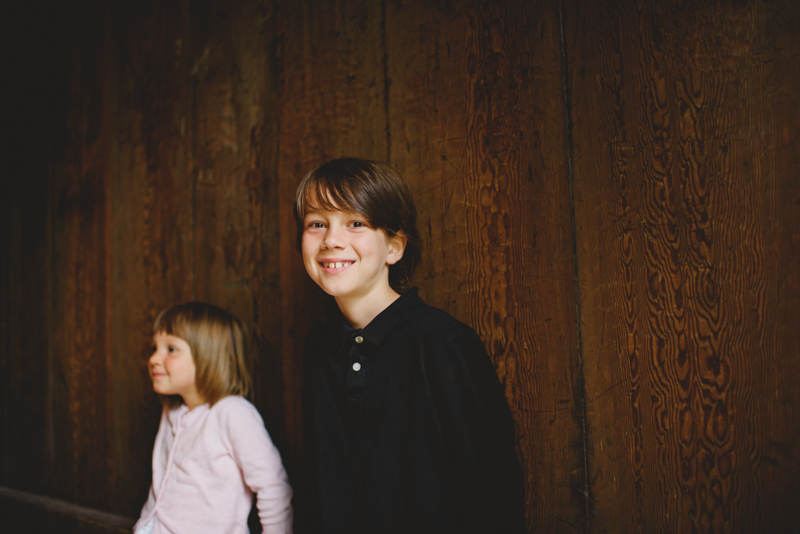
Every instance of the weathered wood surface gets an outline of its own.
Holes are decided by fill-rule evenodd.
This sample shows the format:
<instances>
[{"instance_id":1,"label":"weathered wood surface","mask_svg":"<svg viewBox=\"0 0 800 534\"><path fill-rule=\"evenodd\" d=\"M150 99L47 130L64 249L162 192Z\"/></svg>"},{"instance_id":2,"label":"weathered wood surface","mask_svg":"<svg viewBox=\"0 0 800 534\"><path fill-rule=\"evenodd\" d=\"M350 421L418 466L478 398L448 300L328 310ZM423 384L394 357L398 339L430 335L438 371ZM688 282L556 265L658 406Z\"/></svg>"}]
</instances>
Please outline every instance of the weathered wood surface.
<instances>
[{"instance_id":1,"label":"weathered wood surface","mask_svg":"<svg viewBox=\"0 0 800 534\"><path fill-rule=\"evenodd\" d=\"M111 285L107 267L110 243L110 199L111 159L110 84L109 27L103 23L105 14L100 10L76 21L75 46L70 52L65 126L60 132L65 137L55 140L61 150L54 154L53 167L47 190L41 192L49 201L47 274L44 280L26 280L25 285L43 283L47 286L47 353L30 359L40 361L47 388L44 397L48 412L44 428L47 436L45 453L41 460L49 495L105 510L111 505L113 475L110 460L113 402L111 378L114 355L111 349L109 302Z\"/></svg>"},{"instance_id":2,"label":"weathered wood surface","mask_svg":"<svg viewBox=\"0 0 800 534\"><path fill-rule=\"evenodd\" d=\"M307 333L335 304L307 276L298 247L293 205L296 187L305 174L326 161L336 157L355 156L386 161L388 154L385 97L384 48L382 28L383 14L379 3L362 0L350 2L318 2L303 0L296 2L282 2L276 6L276 37L274 53L281 72L277 80L280 130L277 167L278 211L280 235L278 253L271 258L280 267L280 293L281 319L280 344L284 367L284 401L287 434L290 438L290 454L301 463L296 469L297 525L300 532L309 529L301 475L303 450L301 402L302 388L302 346Z\"/></svg>"},{"instance_id":3,"label":"weathered wood surface","mask_svg":"<svg viewBox=\"0 0 800 534\"><path fill-rule=\"evenodd\" d=\"M115 394L113 463L115 511L138 516L134 503L147 493L150 455L160 413L160 404L153 394L146 367L154 319L164 307L193 298L193 195L191 139L191 95L187 78L193 59L185 49L190 33L188 14L184 4L148 2L136 8L110 10L107 22L118 45L113 63L114 137L114 178L110 188L112 231L109 265L112 293L109 319L112 325L115 358L113 381L109 386Z\"/></svg>"},{"instance_id":4,"label":"weathered wood surface","mask_svg":"<svg viewBox=\"0 0 800 534\"><path fill-rule=\"evenodd\" d=\"M497 368L517 423L519 453L524 465L529 527L545 532L580 531L586 517L579 491L582 485L582 450L578 408L582 403L578 372L571 214L566 159L566 116L562 84L558 12L553 3L508 1L491 3L451 2L440 8L425 2L388 2L386 15L390 89L391 160L410 183L420 215L418 225L424 240L424 258L416 279L427 302L445 310L478 330Z\"/></svg>"},{"instance_id":5,"label":"weathered wood surface","mask_svg":"<svg viewBox=\"0 0 800 534\"><path fill-rule=\"evenodd\" d=\"M276 261L279 239L276 168L277 142L276 68L271 48L275 39L273 7L271 3L218 1L191 8L191 38L186 52L192 60L189 89L192 95L191 128L193 195L193 276L194 298L220 305L237 315L253 330L254 379L257 390L256 401L277 445L284 451L287 441L284 403L283 366L280 348L281 319L279 277L280 264Z\"/></svg>"},{"instance_id":6,"label":"weathered wood surface","mask_svg":"<svg viewBox=\"0 0 800 534\"><path fill-rule=\"evenodd\" d=\"M117 515L75 505L71 503L16 490L0 487L0 515L3 519L3 534L12 534L62 532L79 532L83 534L123 534L130 533L135 522L134 518Z\"/></svg>"},{"instance_id":7,"label":"weathered wood surface","mask_svg":"<svg viewBox=\"0 0 800 534\"><path fill-rule=\"evenodd\" d=\"M353 155L391 162L407 178L417 201L426 252L415 280L427 301L475 327L488 347L516 418L531 532L789 532L798 519L798 416L800 245L798 8L791 2L523 2L352 0L144 2L134 4L79 3L40 19L32 10L22 19L39 39L26 56L49 68L23 70L37 82L33 92L18 78L25 105L12 119L20 128L10 180L3 183L0 282L1 485L135 518L147 492L151 448L160 410L145 369L152 320L164 306L193 298L215 302L240 316L254 332L256 401L293 477L302 469L302 338L332 303L307 277L299 255L291 205L296 185L307 171L333 157ZM561 61L565 59L571 111L566 111ZM81 532L81 523L58 520L52 527Z\"/></svg>"},{"instance_id":8,"label":"weathered wood surface","mask_svg":"<svg viewBox=\"0 0 800 534\"><path fill-rule=\"evenodd\" d=\"M51 377L48 361L50 338L48 275L51 271L49 234L52 203L48 193L51 143L56 131L63 136L63 124L55 125L65 112L67 53L62 49L55 53L49 48L47 38L53 36L64 41L69 31L49 31L59 17L42 17L47 23L43 29L33 25L34 15L21 6L9 6L0 31L4 53L3 69L10 74L6 87L8 101L3 152L6 161L0 183L0 341L0 485L12 484L18 488L34 492L50 491L53 487L52 466L52 405L50 401ZM32 43L26 55L9 53L23 36ZM53 88L59 92L59 98L51 98Z\"/></svg>"},{"instance_id":9,"label":"weathered wood surface","mask_svg":"<svg viewBox=\"0 0 800 534\"><path fill-rule=\"evenodd\" d=\"M291 414L293 434L300 438L300 395L302 379L302 342L312 324L322 316L328 300L306 275L297 244L297 230L293 213L294 196L297 185L306 173L329 159L352 155L381 160L386 158L386 129L380 5L367 1L318 4L310 0L282 3L276 9L278 34L275 45L276 58L281 67L278 82L279 122L280 126L278 165L278 209L281 235L278 258L280 265L283 354L288 360L292 390L287 392L287 409Z\"/></svg>"},{"instance_id":10,"label":"weathered wood surface","mask_svg":"<svg viewBox=\"0 0 800 534\"><path fill-rule=\"evenodd\" d=\"M798 67L800 11L794 2L646 2L568 2L566 31L574 125L575 201L583 350L587 405L587 464L589 470L592 532L795 532L798 521L798 368L798 231L800 227L798 161L800 71Z\"/></svg>"}]
</instances>

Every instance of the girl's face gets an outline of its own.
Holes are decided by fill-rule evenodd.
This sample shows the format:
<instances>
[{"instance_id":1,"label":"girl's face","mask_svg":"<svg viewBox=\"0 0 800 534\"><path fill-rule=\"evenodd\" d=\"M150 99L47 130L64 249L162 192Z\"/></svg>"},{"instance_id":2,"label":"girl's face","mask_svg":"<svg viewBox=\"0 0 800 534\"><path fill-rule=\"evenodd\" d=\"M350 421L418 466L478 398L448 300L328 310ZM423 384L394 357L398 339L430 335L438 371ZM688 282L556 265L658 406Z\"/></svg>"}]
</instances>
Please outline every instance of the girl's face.
<instances>
[{"instance_id":1,"label":"girl's face","mask_svg":"<svg viewBox=\"0 0 800 534\"><path fill-rule=\"evenodd\" d=\"M148 368L155 392L164 395L180 395L187 406L191 409L206 402L197 390L195 379L196 369L192 353L188 344L181 338L161 332L153 335L154 351L149 360Z\"/></svg>"}]
</instances>

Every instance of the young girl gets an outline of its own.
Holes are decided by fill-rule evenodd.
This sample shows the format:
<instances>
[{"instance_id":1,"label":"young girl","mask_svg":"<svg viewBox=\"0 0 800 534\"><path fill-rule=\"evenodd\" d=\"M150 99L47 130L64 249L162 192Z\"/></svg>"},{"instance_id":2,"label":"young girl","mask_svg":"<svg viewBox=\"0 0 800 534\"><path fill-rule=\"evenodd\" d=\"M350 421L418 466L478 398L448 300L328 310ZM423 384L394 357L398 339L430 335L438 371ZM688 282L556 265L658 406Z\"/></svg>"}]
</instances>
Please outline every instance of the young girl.
<instances>
[{"instance_id":1,"label":"young girl","mask_svg":"<svg viewBox=\"0 0 800 534\"><path fill-rule=\"evenodd\" d=\"M134 528L135 534L188 533L248 533L247 520L252 505L253 493L257 494L257 509L264 533L291 533L293 514L290 504L292 493L279 453L272 443L257 409L243 397L250 390L250 379L245 364L243 331L239 321L221 308L202 303L188 303L168 308L159 315L154 325L153 352L148 365L155 392L159 394L164 408L153 452L153 479L148 499Z\"/></svg>"}]
</instances>

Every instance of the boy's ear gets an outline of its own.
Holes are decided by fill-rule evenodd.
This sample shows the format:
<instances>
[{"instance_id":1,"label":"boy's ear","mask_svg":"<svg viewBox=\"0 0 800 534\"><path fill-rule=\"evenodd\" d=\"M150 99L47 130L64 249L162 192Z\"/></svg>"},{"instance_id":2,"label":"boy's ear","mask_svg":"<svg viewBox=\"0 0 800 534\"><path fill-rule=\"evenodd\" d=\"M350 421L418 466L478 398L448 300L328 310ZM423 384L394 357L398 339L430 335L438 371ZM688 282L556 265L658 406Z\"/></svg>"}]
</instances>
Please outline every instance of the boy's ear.
<instances>
[{"instance_id":1,"label":"boy's ear","mask_svg":"<svg viewBox=\"0 0 800 534\"><path fill-rule=\"evenodd\" d=\"M389 265L393 265L402 259L407 242L407 238L404 233L398 232L396 235L388 237L389 243L387 258L386 263Z\"/></svg>"}]
</instances>

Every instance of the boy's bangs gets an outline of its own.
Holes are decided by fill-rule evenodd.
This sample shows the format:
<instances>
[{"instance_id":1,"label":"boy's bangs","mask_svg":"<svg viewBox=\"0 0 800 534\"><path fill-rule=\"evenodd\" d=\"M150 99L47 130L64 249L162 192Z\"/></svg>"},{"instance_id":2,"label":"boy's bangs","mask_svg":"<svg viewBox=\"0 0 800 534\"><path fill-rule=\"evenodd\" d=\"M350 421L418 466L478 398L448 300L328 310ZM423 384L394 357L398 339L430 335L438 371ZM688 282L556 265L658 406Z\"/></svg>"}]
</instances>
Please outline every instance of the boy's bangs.
<instances>
[{"instance_id":1,"label":"boy's bangs","mask_svg":"<svg viewBox=\"0 0 800 534\"><path fill-rule=\"evenodd\" d=\"M354 194L343 180L332 180L325 176L314 176L306 182L302 197L302 217L308 210L333 211L351 211L363 213L363 208Z\"/></svg>"}]
</instances>

